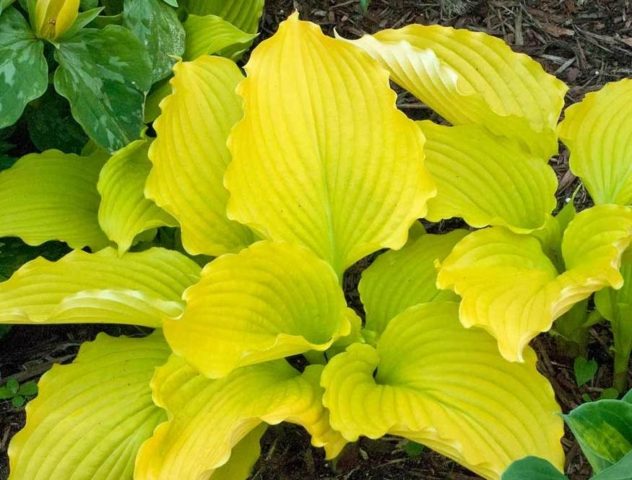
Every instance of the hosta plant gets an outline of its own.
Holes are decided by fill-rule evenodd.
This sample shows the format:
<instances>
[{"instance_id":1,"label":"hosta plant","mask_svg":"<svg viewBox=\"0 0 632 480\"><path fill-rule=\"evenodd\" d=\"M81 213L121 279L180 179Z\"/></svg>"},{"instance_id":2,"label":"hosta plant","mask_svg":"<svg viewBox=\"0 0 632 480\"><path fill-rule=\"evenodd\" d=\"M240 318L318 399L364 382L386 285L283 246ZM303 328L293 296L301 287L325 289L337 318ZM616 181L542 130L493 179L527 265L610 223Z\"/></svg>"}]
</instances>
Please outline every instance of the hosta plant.
<instances>
[{"instance_id":1,"label":"hosta plant","mask_svg":"<svg viewBox=\"0 0 632 480\"><path fill-rule=\"evenodd\" d=\"M25 157L0 175L0 216L8 226L2 233L40 242L59 238L76 249L55 263L40 258L28 263L0 286L0 320L4 323L124 323L156 328L146 338L114 338L103 335L83 346L72 365L56 366L41 379L39 396L27 406L27 423L10 444L11 479L244 479L259 455L259 441L267 426L285 421L302 425L331 459L350 441L392 434L429 446L486 478L498 479L511 463L527 456L543 457L558 469L563 469L563 421L550 384L536 369L536 354L526 343L574 305L602 287L621 287L620 257L632 238L632 211L626 205L602 204L574 215L554 215L556 181L547 161L556 148L557 124L566 87L529 58L512 52L503 42L483 34L435 26L411 26L352 41L331 38L294 14L252 52L244 73L229 59L206 55L177 63L151 137L139 139L108 157L98 150L80 156L51 151ZM397 109L389 78L412 91L454 126L412 121ZM348 306L341 286L345 272L357 261L382 249L390 249L363 272L359 287L366 318ZM169 224L180 226L183 249L171 250L148 243L145 232ZM425 233L417 219L437 220L459 216L478 231L460 229L443 235ZM47 175L47 189L32 188L36 175ZM12 199L21 195L32 201L16 204Z\"/></svg>"}]
</instances>

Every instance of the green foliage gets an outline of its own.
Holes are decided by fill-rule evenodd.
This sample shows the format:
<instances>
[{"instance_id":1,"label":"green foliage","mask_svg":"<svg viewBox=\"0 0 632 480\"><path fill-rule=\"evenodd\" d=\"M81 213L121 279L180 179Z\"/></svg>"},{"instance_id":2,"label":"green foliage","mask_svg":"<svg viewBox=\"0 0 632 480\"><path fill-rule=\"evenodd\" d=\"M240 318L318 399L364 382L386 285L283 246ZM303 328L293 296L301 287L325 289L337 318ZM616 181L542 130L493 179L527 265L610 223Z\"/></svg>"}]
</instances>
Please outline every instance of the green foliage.
<instances>
[{"instance_id":1,"label":"green foliage","mask_svg":"<svg viewBox=\"0 0 632 480\"><path fill-rule=\"evenodd\" d=\"M9 378L4 385L0 386L0 401L5 400L9 400L14 408L20 408L31 398L37 395L38 391L38 387L36 383L32 381L26 382L21 384L13 378Z\"/></svg>"},{"instance_id":2,"label":"green foliage","mask_svg":"<svg viewBox=\"0 0 632 480\"><path fill-rule=\"evenodd\" d=\"M579 387L591 381L594 377L597 372L599 366L595 360L588 360L583 357L578 357L574 360L574 364L573 366L576 382Z\"/></svg>"}]
</instances>

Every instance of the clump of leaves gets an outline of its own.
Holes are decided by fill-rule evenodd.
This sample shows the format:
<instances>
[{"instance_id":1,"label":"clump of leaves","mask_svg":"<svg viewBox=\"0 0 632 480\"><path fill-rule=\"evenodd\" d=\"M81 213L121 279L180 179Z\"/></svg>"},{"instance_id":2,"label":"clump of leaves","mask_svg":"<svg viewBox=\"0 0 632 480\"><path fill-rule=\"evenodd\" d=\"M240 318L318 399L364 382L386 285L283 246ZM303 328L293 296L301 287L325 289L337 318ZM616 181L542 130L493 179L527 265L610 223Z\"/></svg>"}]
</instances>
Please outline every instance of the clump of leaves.
<instances>
[{"instance_id":1,"label":"clump of leaves","mask_svg":"<svg viewBox=\"0 0 632 480\"><path fill-rule=\"evenodd\" d=\"M37 395L38 390L37 383L30 381L20 384L15 378L9 378L0 388L0 401L9 400L14 408L20 408L26 403L29 398Z\"/></svg>"}]
</instances>

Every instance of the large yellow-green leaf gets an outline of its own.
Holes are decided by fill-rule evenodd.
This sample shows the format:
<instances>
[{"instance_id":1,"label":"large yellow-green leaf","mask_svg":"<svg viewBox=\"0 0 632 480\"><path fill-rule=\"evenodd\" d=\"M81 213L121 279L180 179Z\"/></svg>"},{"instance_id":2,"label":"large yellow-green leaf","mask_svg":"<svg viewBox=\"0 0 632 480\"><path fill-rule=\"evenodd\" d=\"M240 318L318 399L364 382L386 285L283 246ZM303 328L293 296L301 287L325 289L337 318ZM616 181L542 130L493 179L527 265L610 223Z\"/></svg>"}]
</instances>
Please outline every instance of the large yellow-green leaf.
<instances>
[{"instance_id":1,"label":"large yellow-green leaf","mask_svg":"<svg viewBox=\"0 0 632 480\"><path fill-rule=\"evenodd\" d=\"M592 293L606 286L620 288L623 281L618 269L622 253L632 241L632 208L613 205L601 205L581 212L570 222L564 233L561 250L565 266L565 272L558 272L551 260L543 253L540 241L533 237L517 235L501 227L494 227L472 233L459 242L448 257L443 261L438 276L438 287L451 289L461 296L460 319L465 327L477 326L485 328L497 339L501 354L510 361L521 361L523 350L527 343L540 332L549 330L553 321Z\"/></svg>"},{"instance_id":2,"label":"large yellow-green leaf","mask_svg":"<svg viewBox=\"0 0 632 480\"><path fill-rule=\"evenodd\" d=\"M450 252L456 243L468 233L464 230L456 230L447 234L436 235L424 234L414 240L410 240L405 247L398 251L389 251L383 254L369 267L364 271L358 288L366 314L366 329L381 333L391 319L411 306L427 302L459 299L450 291L437 289L435 285L437 274L435 262L444 259Z\"/></svg>"},{"instance_id":3,"label":"large yellow-green leaf","mask_svg":"<svg viewBox=\"0 0 632 480\"><path fill-rule=\"evenodd\" d=\"M189 13L197 15L216 15L231 23L240 29L248 33L255 33L258 29L259 20L263 12L264 0L184 0L182 3L187 9Z\"/></svg>"},{"instance_id":4,"label":"large yellow-green leaf","mask_svg":"<svg viewBox=\"0 0 632 480\"><path fill-rule=\"evenodd\" d=\"M117 152L110 158L101 171L97 187L101 197L98 216L101 227L111 240L117 243L119 252L124 253L131 247L137 235L148 230L162 226L176 226L177 222L168 214L144 196L145 181L152 167L147 155L150 142L146 140L137 140Z\"/></svg>"},{"instance_id":5,"label":"large yellow-green leaf","mask_svg":"<svg viewBox=\"0 0 632 480\"><path fill-rule=\"evenodd\" d=\"M241 30L219 16L211 15L202 16L194 15L189 15L184 24L186 35L186 45L184 58L188 60L192 60L202 55L209 54L214 54L225 50L228 52L237 52L246 48L257 35L253 33L247 33Z\"/></svg>"},{"instance_id":6,"label":"large yellow-green leaf","mask_svg":"<svg viewBox=\"0 0 632 480\"><path fill-rule=\"evenodd\" d=\"M49 150L43 153L27 155L18 160L11 168L0 172L0 236L17 236L30 245L38 245L50 240L59 240L64 241L74 248L89 246L97 249L107 245L108 241L98 224L97 213L99 202L99 195L96 188L99 172L104 163L102 158L97 155L82 157L72 154L66 154L56 150Z\"/></svg>"},{"instance_id":7,"label":"large yellow-green leaf","mask_svg":"<svg viewBox=\"0 0 632 480\"><path fill-rule=\"evenodd\" d=\"M156 327L162 326L162 316L175 316L182 312L183 304L181 297L183 290L198 280L200 268L197 264L178 252L155 247L139 253L127 253L121 256L112 247L92 254L77 249L56 262L51 262L41 257L25 264L8 280L0 284L0 323L123 323Z\"/></svg>"},{"instance_id":8,"label":"large yellow-green leaf","mask_svg":"<svg viewBox=\"0 0 632 480\"><path fill-rule=\"evenodd\" d=\"M236 255L225 255L208 264L203 270L201 281L188 289L184 295L187 305L181 318L167 320L164 326L166 338L174 351L210 378L218 378L226 375L236 368L314 350L325 351L337 339L351 333L351 322L355 314L347 306L335 273L328 264L303 247L288 244L263 241L255 244Z\"/></svg>"},{"instance_id":9,"label":"large yellow-green leaf","mask_svg":"<svg viewBox=\"0 0 632 480\"><path fill-rule=\"evenodd\" d=\"M434 194L434 187L423 165L423 135L414 123L395 107L395 94L389 87L388 74L376 63L348 43L324 36L317 25L301 21L296 13L280 25L278 32L255 49L246 68L248 76L237 88L244 101L244 117L234 128L229 139L233 159L226 172L225 183L231 194L228 206L229 217L249 225L264 237L306 245L332 265L338 274L362 257L383 247L400 248L405 243L408 229L414 220L426 214L426 200Z\"/></svg>"},{"instance_id":10,"label":"large yellow-green leaf","mask_svg":"<svg viewBox=\"0 0 632 480\"><path fill-rule=\"evenodd\" d=\"M557 151L556 123L563 106L567 85L544 71L540 64L526 55L514 52L502 40L484 33L435 25L426 26L414 24L400 29L380 31L373 36L367 35L352 42L380 61L390 72L394 81L406 89L454 125L475 124L484 126L496 134L519 139L542 159L547 159Z\"/></svg>"},{"instance_id":11,"label":"large yellow-green leaf","mask_svg":"<svg viewBox=\"0 0 632 480\"><path fill-rule=\"evenodd\" d=\"M451 458L488 479L498 479L503 471L514 461L528 455L542 456L561 469L564 457L560 442L563 432L563 425L551 386L536 370L536 355L529 349L525 351L525 364L508 363L499 355L493 338L480 329L466 330L459 324L457 303L437 302L414 306L391 320L375 348L369 345L356 344L331 360L324 370L321 382L325 389L323 401L330 412L330 424L349 441L355 441L361 435L376 439L388 433L404 437L423 444Z\"/></svg>"},{"instance_id":12,"label":"large yellow-green leaf","mask_svg":"<svg viewBox=\"0 0 632 480\"><path fill-rule=\"evenodd\" d=\"M152 382L155 402L167 410L169 421L159 426L152 438L145 443L139 453L135 474L135 480L194 480L204 478L215 478L214 471L230 460L232 448L251 431L263 423L274 424L286 421L304 426L312 436L312 445L325 447L329 459L338 454L345 442L329 425L328 415L321 402L322 392L319 382L322 366L309 366L302 375L283 360L242 368L219 380L210 380L197 372L178 357L172 356L169 362L158 370Z\"/></svg>"},{"instance_id":13,"label":"large yellow-green leaf","mask_svg":"<svg viewBox=\"0 0 632 480\"><path fill-rule=\"evenodd\" d=\"M113 338L101 333L95 341L83 345L76 360L71 365L56 365L40 379L38 397L26 406L27 425L12 439L9 449L11 480L132 480L135 458L142 443L151 436L155 427L166 419L164 411L153 404L150 383L155 368L167 360L169 349L159 333L146 338Z\"/></svg>"},{"instance_id":14,"label":"large yellow-green leaf","mask_svg":"<svg viewBox=\"0 0 632 480\"><path fill-rule=\"evenodd\" d=\"M434 222L454 217L461 217L469 224L478 228L490 225L503 225L518 233L526 233L543 226L556 204L555 193L557 186L557 178L552 168L524 148L516 140L499 137L488 132L485 128L475 125L447 127L424 121L419 124L426 138L426 165L437 185L437 196L429 200L426 218Z\"/></svg>"},{"instance_id":15,"label":"large yellow-green leaf","mask_svg":"<svg viewBox=\"0 0 632 480\"><path fill-rule=\"evenodd\" d=\"M241 101L234 91L237 84L243 77L237 66L231 61L223 58L204 56L192 62L179 62L174 67L174 77L171 81L172 94L165 98L160 105L162 112L153 125L158 136L149 149L149 157L153 165L146 187L147 196L178 220L182 228L182 239L184 247L192 254L205 254L214 256L233 251L238 251L252 241L252 234L246 227L229 220L226 215L227 192L223 185L223 175L230 158L226 143L229 131L242 114Z\"/></svg>"},{"instance_id":16,"label":"large yellow-green leaf","mask_svg":"<svg viewBox=\"0 0 632 480\"><path fill-rule=\"evenodd\" d=\"M617 82L606 84L601 90L588 94L581 102L571 106L565 112L565 118L558 128L560 137L570 150L570 166L573 173L579 176L596 204L611 203L626 205L632 204L632 79L624 79Z\"/></svg>"}]
</instances>

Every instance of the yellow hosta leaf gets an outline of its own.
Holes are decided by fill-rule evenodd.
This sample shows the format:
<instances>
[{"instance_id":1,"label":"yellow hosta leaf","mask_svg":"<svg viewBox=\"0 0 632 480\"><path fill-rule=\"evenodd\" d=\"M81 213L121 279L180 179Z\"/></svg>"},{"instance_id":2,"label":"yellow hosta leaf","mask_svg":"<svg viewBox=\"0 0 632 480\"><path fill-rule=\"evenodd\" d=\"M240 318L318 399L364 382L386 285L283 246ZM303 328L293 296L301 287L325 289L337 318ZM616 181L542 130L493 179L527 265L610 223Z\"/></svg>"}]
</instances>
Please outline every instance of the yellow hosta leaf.
<instances>
[{"instance_id":1,"label":"yellow hosta leaf","mask_svg":"<svg viewBox=\"0 0 632 480\"><path fill-rule=\"evenodd\" d=\"M55 40L64 34L73 24L77 18L79 12L80 0L35 0L34 9L31 10L31 18L32 24L36 33L39 37L51 40Z\"/></svg>"},{"instance_id":2,"label":"yellow hosta leaf","mask_svg":"<svg viewBox=\"0 0 632 480\"><path fill-rule=\"evenodd\" d=\"M155 427L166 419L164 411L153 404L150 383L155 368L167 360L169 349L160 335L156 334L146 338L113 338L101 333L95 341L83 345L75 361L69 365L56 365L39 381L39 395L26 406L26 426L12 439L9 450L11 472L9 480L131 480L137 452L143 442L151 436Z\"/></svg>"},{"instance_id":3,"label":"yellow hosta leaf","mask_svg":"<svg viewBox=\"0 0 632 480\"><path fill-rule=\"evenodd\" d=\"M450 288L462 297L460 319L465 327L478 326L483 327L496 337L501 354L509 361L522 361L522 352L527 343L539 333L549 330L554 320L566 312L575 304L601 288L608 286L619 288L623 282L618 269L622 253L632 241L632 208L603 204L581 212L570 222L564 233L561 249L565 267L565 272L558 272L551 260L543 252L540 242L535 237L521 236L499 227L474 232L463 239L442 263L437 283L440 288Z\"/></svg>"},{"instance_id":4,"label":"yellow hosta leaf","mask_svg":"<svg viewBox=\"0 0 632 480\"><path fill-rule=\"evenodd\" d=\"M587 94L581 102L571 106L565 112L565 118L558 128L560 137L570 150L570 166L573 173L579 176L596 204L613 203L623 205L632 204L632 79L625 79L607 84L599 91Z\"/></svg>"},{"instance_id":5,"label":"yellow hosta leaf","mask_svg":"<svg viewBox=\"0 0 632 480\"><path fill-rule=\"evenodd\" d=\"M238 28L248 33L253 33L257 32L260 18L263 12L264 0L185 0L181 3L185 6L189 13L201 16L206 15L215 15L220 17L229 22Z\"/></svg>"},{"instance_id":6,"label":"yellow hosta leaf","mask_svg":"<svg viewBox=\"0 0 632 480\"><path fill-rule=\"evenodd\" d=\"M223 185L223 175L231 156L225 144L230 130L242 114L241 103L234 91L238 82L243 78L239 69L232 61L223 58L204 56L192 62L179 62L174 67L174 77L170 82L173 93L160 102L162 112L154 124L158 138L150 146L149 155L153 167L148 179L146 189L147 196L178 220L182 228L182 239L184 247L192 254L216 255L239 250L252 242L252 234L246 227L229 220L226 215L227 192Z\"/></svg>"},{"instance_id":7,"label":"yellow hosta leaf","mask_svg":"<svg viewBox=\"0 0 632 480\"><path fill-rule=\"evenodd\" d=\"M437 196L429 201L427 219L434 222L454 217L461 217L470 225L478 228L490 225L506 226L517 233L526 233L543 226L556 204L555 194L557 186L557 178L552 168L525 149L515 140L495 136L482 127L474 125L447 127L425 121L419 123L426 138L426 165L437 185Z\"/></svg>"},{"instance_id":8,"label":"yellow hosta leaf","mask_svg":"<svg viewBox=\"0 0 632 480\"><path fill-rule=\"evenodd\" d=\"M109 248L93 254L75 250L56 262L51 262L43 258L39 258L25 264L8 280L0 284L0 323L122 323L158 327L162 326L162 317L180 315L183 305L181 298L183 290L198 280L200 268L196 263L178 252L155 247L139 253L127 253L121 256L113 249Z\"/></svg>"},{"instance_id":9,"label":"yellow hosta leaf","mask_svg":"<svg viewBox=\"0 0 632 480\"><path fill-rule=\"evenodd\" d=\"M237 52L246 48L257 35L252 33L246 33L220 17L213 15L202 16L194 15L190 15L183 24L186 32L186 44L184 58L187 60L193 60L202 55L209 54L215 54L227 49L233 50Z\"/></svg>"},{"instance_id":10,"label":"yellow hosta leaf","mask_svg":"<svg viewBox=\"0 0 632 480\"><path fill-rule=\"evenodd\" d=\"M108 244L108 240L98 225L97 212L100 199L96 187L98 176L104 161L99 155L83 157L54 150L49 150L43 153L27 155L19 159L11 168L0 172L0 237L15 236L22 238L28 245L38 245L51 240L60 240L66 242L73 248L81 248L87 246L97 250Z\"/></svg>"},{"instance_id":11,"label":"yellow hosta leaf","mask_svg":"<svg viewBox=\"0 0 632 480\"><path fill-rule=\"evenodd\" d=\"M563 422L550 385L536 370L536 356L530 348L526 351L524 364L508 363L498 354L494 339L482 330L463 328L458 321L458 305L451 302L438 302L414 306L401 313L388 324L376 347L356 344L331 360L324 370L321 382L325 389L323 401L330 413L330 424L351 442L362 436L378 438L388 433L410 439L428 446L488 479L499 479L502 472L514 461L528 455L541 456L561 469L564 457L560 442L563 432Z\"/></svg>"},{"instance_id":12,"label":"yellow hosta leaf","mask_svg":"<svg viewBox=\"0 0 632 480\"><path fill-rule=\"evenodd\" d=\"M451 291L439 290L435 287L437 274L434 261L445 259L456 243L468 233L464 230L456 230L446 234L439 235L423 234L414 240L410 240L405 247L398 251L389 251L383 254L369 267L364 271L358 288L366 314L366 329L381 333L391 319L411 306L428 302L458 299Z\"/></svg>"},{"instance_id":13,"label":"yellow hosta leaf","mask_svg":"<svg viewBox=\"0 0 632 480\"><path fill-rule=\"evenodd\" d=\"M149 140L137 140L118 151L110 158L101 171L97 187L101 197L98 215L101 227L111 240L117 243L119 252L124 253L131 247L137 235L148 230L162 226L176 226L177 224L173 218L144 196L145 182L151 168L147 155Z\"/></svg>"},{"instance_id":14,"label":"yellow hosta leaf","mask_svg":"<svg viewBox=\"0 0 632 480\"><path fill-rule=\"evenodd\" d=\"M223 465L214 471L212 475L212 480L246 480L249 476L261 453L260 441L267 428L266 424L262 423L248 434L233 447L228 462Z\"/></svg>"},{"instance_id":15,"label":"yellow hosta leaf","mask_svg":"<svg viewBox=\"0 0 632 480\"><path fill-rule=\"evenodd\" d=\"M237 88L244 101L244 117L232 131L229 144L233 157L226 174L225 183L231 194L228 206L228 216L246 224L266 238L305 245L331 264L338 274L363 256L384 247L399 248L405 243L408 229L414 220L426 214L426 200L434 194L434 187L423 165L423 135L416 125L395 107L395 94L389 86L387 73L376 63L348 43L324 36L317 25L301 21L296 14L280 25L278 32L255 49L246 68L248 76Z\"/></svg>"},{"instance_id":16,"label":"yellow hosta leaf","mask_svg":"<svg viewBox=\"0 0 632 480\"><path fill-rule=\"evenodd\" d=\"M319 382L322 366L309 366L302 375L283 360L242 368L219 380L211 380L199 374L178 357L173 356L167 364L156 371L152 384L155 402L167 410L169 421L159 426L152 437L142 447L138 457L134 479L139 480L158 480L215 478L214 472L231 459L231 449L250 432L264 423L275 424L286 421L304 426L312 436L313 446L324 446L329 458L338 454L345 442L329 425L328 415L321 402L322 391Z\"/></svg>"},{"instance_id":17,"label":"yellow hosta leaf","mask_svg":"<svg viewBox=\"0 0 632 480\"><path fill-rule=\"evenodd\" d=\"M183 357L208 377L218 378L226 375L236 368L314 350L325 351L337 339L351 333L351 322L355 314L347 307L335 273L328 264L303 247L265 241L255 244L236 255L226 255L215 260L204 268L200 282L188 289L184 295L187 305L182 318L167 320L164 326L166 337L174 352Z\"/></svg>"},{"instance_id":18,"label":"yellow hosta leaf","mask_svg":"<svg viewBox=\"0 0 632 480\"><path fill-rule=\"evenodd\" d=\"M557 151L556 123L564 104L564 96L568 86L544 71L540 64L526 55L513 52L504 41L484 33L435 25L409 25L401 29L380 31L373 36L367 35L352 42L381 62L389 71L394 81L405 88L451 123L455 125L475 124L484 126L496 134L519 139L538 156L547 159Z\"/></svg>"}]
</instances>

